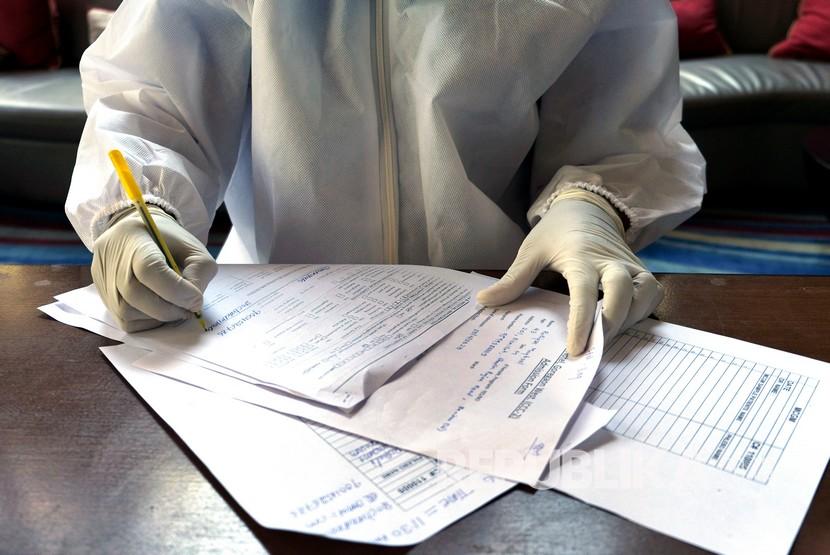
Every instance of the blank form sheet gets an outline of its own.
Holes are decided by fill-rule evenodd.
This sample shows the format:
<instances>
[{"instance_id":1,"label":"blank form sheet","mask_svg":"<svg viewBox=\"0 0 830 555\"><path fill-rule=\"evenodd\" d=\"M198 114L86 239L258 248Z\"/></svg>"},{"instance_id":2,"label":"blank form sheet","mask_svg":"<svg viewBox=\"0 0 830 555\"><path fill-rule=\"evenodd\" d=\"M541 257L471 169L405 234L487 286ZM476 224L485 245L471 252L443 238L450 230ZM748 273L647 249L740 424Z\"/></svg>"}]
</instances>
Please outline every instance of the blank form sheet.
<instances>
[{"instance_id":1,"label":"blank form sheet","mask_svg":"<svg viewBox=\"0 0 830 555\"><path fill-rule=\"evenodd\" d=\"M786 553L794 540L830 456L827 426L830 421L830 364L734 339L647 319L610 341L587 395L590 404L617 411L588 454L571 452L542 483L655 529L713 551L725 553Z\"/></svg>"},{"instance_id":2,"label":"blank form sheet","mask_svg":"<svg viewBox=\"0 0 830 555\"><path fill-rule=\"evenodd\" d=\"M633 329L617 338L607 351L605 363L590 389L588 400L599 407L619 410L607 429L622 436L763 484L769 481L819 383L819 379L757 361L749 360L675 339Z\"/></svg>"}]
</instances>

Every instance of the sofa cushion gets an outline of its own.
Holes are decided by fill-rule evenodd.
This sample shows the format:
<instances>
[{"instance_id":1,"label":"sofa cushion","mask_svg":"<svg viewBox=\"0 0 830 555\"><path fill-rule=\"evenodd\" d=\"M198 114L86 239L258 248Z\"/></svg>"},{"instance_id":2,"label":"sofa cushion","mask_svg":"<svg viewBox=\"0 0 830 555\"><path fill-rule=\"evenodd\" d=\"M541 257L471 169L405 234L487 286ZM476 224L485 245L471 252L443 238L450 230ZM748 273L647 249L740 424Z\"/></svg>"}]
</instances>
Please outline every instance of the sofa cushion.
<instances>
[{"instance_id":1,"label":"sofa cushion","mask_svg":"<svg viewBox=\"0 0 830 555\"><path fill-rule=\"evenodd\" d=\"M770 51L771 56L776 57L830 61L830 3L825 0L803 0L800 6L798 19L792 25L785 40L775 45Z\"/></svg>"},{"instance_id":2,"label":"sofa cushion","mask_svg":"<svg viewBox=\"0 0 830 555\"><path fill-rule=\"evenodd\" d=\"M57 67L59 60L53 17L57 14L53 14L54 4L49 0L3 0L0 4L0 46L14 55L16 67L24 68L43 67Z\"/></svg>"},{"instance_id":3,"label":"sofa cushion","mask_svg":"<svg viewBox=\"0 0 830 555\"><path fill-rule=\"evenodd\" d=\"M672 0L671 4L676 14L678 25L679 53L681 58L695 58L721 55L729 53L729 48L717 25L716 6L715 0Z\"/></svg>"},{"instance_id":4,"label":"sofa cushion","mask_svg":"<svg viewBox=\"0 0 830 555\"><path fill-rule=\"evenodd\" d=\"M77 142L80 138L86 118L83 105L80 76L77 68L64 68L52 71L24 71L0 73L0 137L52 141L66 141Z\"/></svg>"},{"instance_id":5,"label":"sofa cushion","mask_svg":"<svg viewBox=\"0 0 830 555\"><path fill-rule=\"evenodd\" d=\"M680 80L684 101L683 123L690 127L720 126L747 123L767 123L776 122L824 124L830 123L830 64L824 63L775 59L762 55L745 54L706 59L683 61L680 65Z\"/></svg>"}]
</instances>

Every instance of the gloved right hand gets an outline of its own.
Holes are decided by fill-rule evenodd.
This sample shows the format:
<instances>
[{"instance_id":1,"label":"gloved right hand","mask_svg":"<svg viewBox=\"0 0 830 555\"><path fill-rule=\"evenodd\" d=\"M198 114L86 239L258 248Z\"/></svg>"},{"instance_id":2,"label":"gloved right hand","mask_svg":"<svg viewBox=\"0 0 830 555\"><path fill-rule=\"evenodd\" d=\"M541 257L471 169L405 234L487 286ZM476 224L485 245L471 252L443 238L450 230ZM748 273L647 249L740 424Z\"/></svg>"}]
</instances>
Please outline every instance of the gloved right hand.
<instances>
[{"instance_id":1,"label":"gloved right hand","mask_svg":"<svg viewBox=\"0 0 830 555\"><path fill-rule=\"evenodd\" d=\"M570 296L567 349L570 356L577 356L584 351L592 328L600 284L604 292L602 321L607 340L649 315L663 299L663 288L626 243L623 223L616 211L606 199L594 193L580 189L571 189L558 196L548 211L526 237L512 265L500 281L479 292L477 301L486 306L496 306L508 303L519 297L531 284L541 270L548 269L561 273L568 281Z\"/></svg>"},{"instance_id":2,"label":"gloved right hand","mask_svg":"<svg viewBox=\"0 0 830 555\"><path fill-rule=\"evenodd\" d=\"M156 327L164 323L193 317L193 312L201 310L204 291L218 269L216 262L200 241L178 224L174 218L158 207L148 206L150 211L174 258L182 271L182 277L169 267L163 253L156 244L138 212L132 208L114 216L107 230L96 239L93 246L92 276L103 301L121 328L128 333Z\"/></svg>"}]
</instances>

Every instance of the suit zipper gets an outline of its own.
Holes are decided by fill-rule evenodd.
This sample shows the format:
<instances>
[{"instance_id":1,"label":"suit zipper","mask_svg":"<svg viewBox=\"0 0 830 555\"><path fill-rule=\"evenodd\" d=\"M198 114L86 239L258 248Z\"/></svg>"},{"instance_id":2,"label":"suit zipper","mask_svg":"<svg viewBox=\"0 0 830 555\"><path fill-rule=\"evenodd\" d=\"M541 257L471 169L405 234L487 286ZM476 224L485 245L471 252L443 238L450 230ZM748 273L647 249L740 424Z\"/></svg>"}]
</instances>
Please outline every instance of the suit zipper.
<instances>
[{"instance_id":1,"label":"suit zipper","mask_svg":"<svg viewBox=\"0 0 830 555\"><path fill-rule=\"evenodd\" d=\"M388 59L388 36L386 28L385 0L374 0L374 21L373 54L375 64L379 119L379 158L380 194L384 263L396 264L398 260L398 207L396 142L391 100L391 90Z\"/></svg>"}]
</instances>

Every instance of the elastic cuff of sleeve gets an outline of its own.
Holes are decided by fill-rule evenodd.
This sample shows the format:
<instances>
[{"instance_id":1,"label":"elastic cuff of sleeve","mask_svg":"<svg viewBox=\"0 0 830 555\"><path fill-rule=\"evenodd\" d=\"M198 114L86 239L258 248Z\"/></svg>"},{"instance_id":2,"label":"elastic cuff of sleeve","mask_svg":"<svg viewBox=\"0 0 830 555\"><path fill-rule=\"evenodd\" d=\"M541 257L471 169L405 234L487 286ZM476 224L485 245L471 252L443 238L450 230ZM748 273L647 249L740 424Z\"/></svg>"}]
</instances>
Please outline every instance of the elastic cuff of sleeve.
<instances>
[{"instance_id":1,"label":"elastic cuff of sleeve","mask_svg":"<svg viewBox=\"0 0 830 555\"><path fill-rule=\"evenodd\" d=\"M540 219L548 211L555 200L564 193L570 190L578 189L587 191L596 194L609 202L620 214L624 216L623 226L625 230L626 240L630 241L633 236L633 231L639 227L639 219L633 210L615 195L604 187L596 183L590 183L586 181L574 181L563 184L554 191L540 208L538 214Z\"/></svg>"},{"instance_id":2,"label":"elastic cuff of sleeve","mask_svg":"<svg viewBox=\"0 0 830 555\"><path fill-rule=\"evenodd\" d=\"M112 217L118 213L133 206L132 202L126 199L124 199L106 207L98 212L93 219L90 228L92 240L94 241L108 229ZM182 224L180 212L167 200L153 195L144 194L143 196L145 203L159 207L174 218L180 225Z\"/></svg>"},{"instance_id":3,"label":"elastic cuff of sleeve","mask_svg":"<svg viewBox=\"0 0 830 555\"><path fill-rule=\"evenodd\" d=\"M554 196L550 206L564 200L578 200L583 202L587 202L599 208L609 216L617 227L618 232L621 237L625 237L625 227L620 213L612 206L608 200L594 193L578 187L574 187L560 192Z\"/></svg>"}]
</instances>

